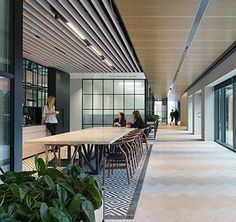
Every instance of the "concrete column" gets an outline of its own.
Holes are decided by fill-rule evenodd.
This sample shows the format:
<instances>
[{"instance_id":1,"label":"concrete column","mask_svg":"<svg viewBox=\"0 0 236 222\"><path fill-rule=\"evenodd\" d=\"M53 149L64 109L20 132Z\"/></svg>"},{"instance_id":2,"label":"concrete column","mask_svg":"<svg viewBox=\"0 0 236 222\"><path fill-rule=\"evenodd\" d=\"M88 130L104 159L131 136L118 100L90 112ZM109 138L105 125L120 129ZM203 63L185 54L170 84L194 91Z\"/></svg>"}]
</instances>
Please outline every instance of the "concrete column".
<instances>
[{"instance_id":1,"label":"concrete column","mask_svg":"<svg viewBox=\"0 0 236 222\"><path fill-rule=\"evenodd\" d=\"M202 136L205 141L214 141L214 119L215 121L214 114L214 88L212 87L204 87L202 90Z\"/></svg>"},{"instance_id":2,"label":"concrete column","mask_svg":"<svg viewBox=\"0 0 236 222\"><path fill-rule=\"evenodd\" d=\"M193 130L194 134L199 135L201 134L201 93L195 93L193 96L193 105L194 103L193 107L194 107L193 111L194 117L194 125Z\"/></svg>"},{"instance_id":3,"label":"concrete column","mask_svg":"<svg viewBox=\"0 0 236 222\"><path fill-rule=\"evenodd\" d=\"M193 100L192 96L188 96L188 130L189 132L193 132Z\"/></svg>"}]
</instances>

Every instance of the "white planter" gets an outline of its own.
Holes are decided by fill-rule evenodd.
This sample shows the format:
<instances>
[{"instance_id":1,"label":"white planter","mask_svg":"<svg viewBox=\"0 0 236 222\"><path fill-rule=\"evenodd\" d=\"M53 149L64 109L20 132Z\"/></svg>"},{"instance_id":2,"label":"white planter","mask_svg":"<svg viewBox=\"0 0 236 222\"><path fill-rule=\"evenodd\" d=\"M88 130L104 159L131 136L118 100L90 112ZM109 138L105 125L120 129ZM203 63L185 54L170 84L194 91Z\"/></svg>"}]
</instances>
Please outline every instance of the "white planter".
<instances>
[{"instance_id":1,"label":"white planter","mask_svg":"<svg viewBox=\"0 0 236 222\"><path fill-rule=\"evenodd\" d=\"M102 203L102 206L98 209L95 211L95 221L97 222L101 222L105 221L104 218L104 206Z\"/></svg>"},{"instance_id":2,"label":"white planter","mask_svg":"<svg viewBox=\"0 0 236 222\"><path fill-rule=\"evenodd\" d=\"M146 121L147 126L148 125L152 125L155 124L155 121Z\"/></svg>"}]
</instances>

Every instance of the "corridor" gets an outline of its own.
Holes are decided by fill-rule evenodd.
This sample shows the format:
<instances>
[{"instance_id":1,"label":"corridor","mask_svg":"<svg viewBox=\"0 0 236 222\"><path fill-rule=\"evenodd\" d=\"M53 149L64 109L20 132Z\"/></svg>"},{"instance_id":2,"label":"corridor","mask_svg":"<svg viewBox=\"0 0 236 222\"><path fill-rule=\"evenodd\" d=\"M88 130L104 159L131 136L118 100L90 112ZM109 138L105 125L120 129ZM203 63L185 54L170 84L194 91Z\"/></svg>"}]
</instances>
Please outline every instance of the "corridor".
<instances>
[{"instance_id":1,"label":"corridor","mask_svg":"<svg viewBox=\"0 0 236 222\"><path fill-rule=\"evenodd\" d=\"M236 191L235 187L236 181L236 154L229 150L213 142L204 142L198 137L188 133L183 127L161 127L157 134L157 139L154 144L140 198L135 217L135 222L155 222L159 221L164 222L230 222L236 221Z\"/></svg>"}]
</instances>

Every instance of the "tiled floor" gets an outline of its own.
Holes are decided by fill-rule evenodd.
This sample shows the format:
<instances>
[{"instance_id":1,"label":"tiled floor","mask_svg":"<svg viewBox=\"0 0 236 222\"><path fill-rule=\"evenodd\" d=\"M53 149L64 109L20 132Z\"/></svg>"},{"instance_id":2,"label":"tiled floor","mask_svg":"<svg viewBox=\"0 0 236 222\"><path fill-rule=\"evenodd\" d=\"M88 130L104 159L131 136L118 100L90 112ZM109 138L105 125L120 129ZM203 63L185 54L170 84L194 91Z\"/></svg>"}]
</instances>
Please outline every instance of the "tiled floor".
<instances>
[{"instance_id":1,"label":"tiled floor","mask_svg":"<svg viewBox=\"0 0 236 222\"><path fill-rule=\"evenodd\" d=\"M236 221L236 154L221 146L213 142L202 142L198 136L194 136L190 134L182 127L166 127L163 129L159 130L157 136L158 140L154 144L147 171L141 195L135 217L132 221L139 222L232 222ZM115 222L122 222L117 220Z\"/></svg>"}]
</instances>

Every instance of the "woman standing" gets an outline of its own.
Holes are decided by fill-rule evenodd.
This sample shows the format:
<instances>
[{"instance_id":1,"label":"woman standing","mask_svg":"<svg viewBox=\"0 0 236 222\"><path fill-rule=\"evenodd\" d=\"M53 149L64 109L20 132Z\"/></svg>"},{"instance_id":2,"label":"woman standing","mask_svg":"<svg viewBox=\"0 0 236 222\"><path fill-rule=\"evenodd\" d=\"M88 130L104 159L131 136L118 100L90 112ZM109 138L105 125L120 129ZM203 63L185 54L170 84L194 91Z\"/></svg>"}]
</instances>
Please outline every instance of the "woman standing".
<instances>
[{"instance_id":1,"label":"woman standing","mask_svg":"<svg viewBox=\"0 0 236 222\"><path fill-rule=\"evenodd\" d=\"M52 135L56 135L57 124L58 122L56 116L56 115L60 113L57 111L55 111L55 102L56 98L53 96L49 96L47 102L47 103L44 107L44 108L43 112L42 117L45 122L47 128L51 134Z\"/></svg>"},{"instance_id":2,"label":"woman standing","mask_svg":"<svg viewBox=\"0 0 236 222\"><path fill-rule=\"evenodd\" d=\"M124 113L120 112L118 114L118 118L115 119L113 123L113 126L124 127L126 126L126 122L125 118Z\"/></svg>"}]
</instances>

